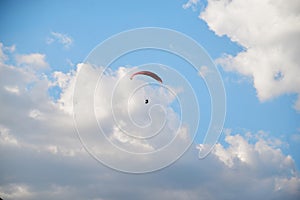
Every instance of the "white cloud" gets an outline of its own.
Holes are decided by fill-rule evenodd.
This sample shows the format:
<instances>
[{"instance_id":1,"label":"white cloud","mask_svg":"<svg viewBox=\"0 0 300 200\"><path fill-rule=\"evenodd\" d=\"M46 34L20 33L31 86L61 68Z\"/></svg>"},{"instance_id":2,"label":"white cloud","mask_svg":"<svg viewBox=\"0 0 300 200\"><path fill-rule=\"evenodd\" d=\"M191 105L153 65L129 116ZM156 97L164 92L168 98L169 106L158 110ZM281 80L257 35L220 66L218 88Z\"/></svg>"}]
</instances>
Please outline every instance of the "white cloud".
<instances>
[{"instance_id":1,"label":"white cloud","mask_svg":"<svg viewBox=\"0 0 300 200\"><path fill-rule=\"evenodd\" d=\"M49 146L48 151L52 154L38 153L31 153L27 157L28 149L24 148L16 154L16 150L6 149L10 156L3 156L5 163L4 167L8 164L20 164L25 157L28 161L16 172L17 176L3 182L0 188L0 194L7 199L25 199L19 193L27 194L29 199L74 199L78 198L101 199L151 199L155 198L172 199L187 199L196 200L201 197L212 200L223 199L263 199L283 199L296 200L300 194L300 180L294 167L294 161L279 150L270 146L263 140L251 143L241 135L227 135L228 146L219 144L209 157L203 160L197 160L197 153L191 150L180 160L170 167L154 173L136 176L120 173L104 168L93 162L84 154L73 154L77 157L62 157L57 146ZM14 165L5 171L4 181L13 171ZM232 162L225 162L226 158ZM46 178L41 180L40 176ZM39 160L40 164L35 161Z\"/></svg>"},{"instance_id":2,"label":"white cloud","mask_svg":"<svg viewBox=\"0 0 300 200\"><path fill-rule=\"evenodd\" d=\"M181 6L185 9L191 8L195 11L199 2L199 0L187 0L189 1Z\"/></svg>"},{"instance_id":3,"label":"white cloud","mask_svg":"<svg viewBox=\"0 0 300 200\"><path fill-rule=\"evenodd\" d=\"M4 89L9 92L17 95L20 94L20 90L19 90L18 86L4 86Z\"/></svg>"},{"instance_id":4,"label":"white cloud","mask_svg":"<svg viewBox=\"0 0 300 200\"><path fill-rule=\"evenodd\" d=\"M244 137L238 134L236 135L226 135L225 140L230 146L226 148L220 144L217 145L214 151L214 154L217 155L220 160L225 163L228 167L233 168L241 164L247 166L248 170L258 170L258 168L262 168L261 170L268 169L271 173L278 171L290 176L295 174L294 167L294 162L289 155L285 156L282 152L278 146L274 146L270 141L281 141L277 138L275 139L267 137L266 139L260 136L259 132L254 135L256 139L251 142L249 141L255 138ZM281 144L284 142L278 142ZM293 170L292 174L290 170Z\"/></svg>"},{"instance_id":5,"label":"white cloud","mask_svg":"<svg viewBox=\"0 0 300 200\"><path fill-rule=\"evenodd\" d=\"M4 44L0 43L0 61L3 61L7 59L5 53L3 51L3 45Z\"/></svg>"},{"instance_id":6,"label":"white cloud","mask_svg":"<svg viewBox=\"0 0 300 200\"><path fill-rule=\"evenodd\" d=\"M73 43L73 39L69 36L66 34L61 33L57 32L51 32L51 37L49 37L46 39L46 43L48 44L52 44L53 42L57 42L63 45L66 49L70 48L70 47Z\"/></svg>"},{"instance_id":7,"label":"white cloud","mask_svg":"<svg viewBox=\"0 0 300 200\"><path fill-rule=\"evenodd\" d=\"M73 95L74 87L76 79L76 74L79 69L80 71L80 65L81 64L77 65L77 71L73 70L67 73L65 73L57 71L53 72L53 77L55 81L51 84L56 85L62 90L60 97L57 101L57 104L60 108L62 110L70 115L73 113Z\"/></svg>"},{"instance_id":8,"label":"white cloud","mask_svg":"<svg viewBox=\"0 0 300 200\"><path fill-rule=\"evenodd\" d=\"M199 75L204 78L206 76L207 76L208 73L212 73L211 72L207 66L201 66L199 69Z\"/></svg>"},{"instance_id":9,"label":"white cloud","mask_svg":"<svg viewBox=\"0 0 300 200\"><path fill-rule=\"evenodd\" d=\"M244 47L244 51L240 52L236 56L226 55L218 60L226 70L235 71L245 76L251 77L259 99L263 101L285 94L295 93L299 96L294 107L300 111L300 78L300 66L299 68L300 59L298 55L300 47L299 37L300 31L300 2L296 0L292 0L288 2L281 0L276 0L272 1L266 0L255 0L251 1L235 0L223 0L219 1L213 0L209 0L206 9L200 14L200 18L207 22L210 29L220 36L225 35L229 37L232 41L236 42Z\"/></svg>"},{"instance_id":10,"label":"white cloud","mask_svg":"<svg viewBox=\"0 0 300 200\"><path fill-rule=\"evenodd\" d=\"M280 149L282 142L271 139L263 132L255 133L248 133L246 137L240 134L233 134L233 130L227 129L225 139L227 145L218 144L213 152L203 160L199 160L196 149L192 149L173 165L160 171L136 176L116 172L101 165L93 160L82 147L74 131L73 117L63 110L72 104L72 92L74 85L73 81L77 78L79 67L88 67L83 64L78 64L78 69L67 73L53 72L54 81L50 81L45 77L41 78L33 71L0 63L0 85L17 85L20 91L19 95L13 95L0 86L0 124L1 138L0 136L1 177L0 196L5 199L101 199L111 200L118 199L196 199L202 198L209 199L271 199L297 199L300 194L300 181L297 175L292 157L283 153ZM106 131L126 148L126 144L135 150L151 151L153 147L161 145L158 140L148 144L125 138L119 131L111 119L110 101L105 98L98 98L100 105L104 105L98 116L104 123ZM99 88L101 97L109 96L116 81L125 75L128 69L120 68L105 75L105 82L110 83ZM62 94L55 103L49 96L47 90L54 85L62 88ZM123 85L116 95L121 99L127 95L122 92L124 88L130 89L136 84L131 81ZM176 129L176 114L169 110L167 115L174 124L168 127L166 132ZM180 131L182 142L190 141L187 127L183 127ZM167 105L173 98L161 91L157 91L166 96L159 100ZM139 117L143 113L144 104L132 109ZM107 148L106 151L111 154L111 159L115 159L119 156ZM121 101L121 107L115 111L121 112L125 102ZM26 86L32 82L36 83L26 90ZM102 145L102 141L94 141L98 146ZM89 123L86 123L86 134L89 130ZM162 142L170 138L161 137ZM93 78L92 73L87 81ZM152 95L158 95L154 90ZM43 120L38 120L41 116Z\"/></svg>"},{"instance_id":11,"label":"white cloud","mask_svg":"<svg viewBox=\"0 0 300 200\"><path fill-rule=\"evenodd\" d=\"M4 198L3 199L11 200L14 199L29 199L33 198L33 195L30 190L29 187L23 184L9 184L11 185L4 186L0 186L0 196Z\"/></svg>"},{"instance_id":12,"label":"white cloud","mask_svg":"<svg viewBox=\"0 0 300 200\"><path fill-rule=\"evenodd\" d=\"M12 53L14 52L16 47L14 46L16 45L8 46L4 46L3 43L0 42L0 62L2 62L8 59L6 54L5 53L5 52Z\"/></svg>"},{"instance_id":13,"label":"white cloud","mask_svg":"<svg viewBox=\"0 0 300 200\"><path fill-rule=\"evenodd\" d=\"M110 137L111 140L117 143L122 143L127 145L127 149L144 149L144 151L149 152L156 150L150 145L146 142L140 141L142 140L135 139L131 137L128 136L121 131L118 127L113 127L114 130L111 136Z\"/></svg>"},{"instance_id":14,"label":"white cloud","mask_svg":"<svg viewBox=\"0 0 300 200\"><path fill-rule=\"evenodd\" d=\"M87 83L100 75L103 68L96 70L91 66L81 63L77 65L77 69L66 73L56 71L52 73L51 78L45 76L41 76L35 71L38 70L28 58L23 56L17 58L19 62L25 62L29 64L24 68L9 66L2 62L1 68L2 72L0 76L1 84L5 86L2 94L6 96L0 100L0 106L6 109L1 114L0 118L5 119L5 126L12 127L10 130L18 136L21 146L36 151L48 152L52 154L56 154L72 157L83 152L81 144L77 138L68 138L74 134L73 113L73 99L74 85L79 71L83 68L91 70L87 77ZM161 99L153 98L147 108L144 104L144 97L135 100L142 102L137 105L131 105L130 110L137 123L147 124L149 121L153 124L146 131L135 127L127 116L123 115L126 110L128 102L128 90L136 88L139 81L131 81L128 77L116 94L116 99L119 99L115 112L119 114L119 122L123 122L123 127L137 134L147 134L158 131L161 126L164 125L161 136L150 139L146 142L126 137L125 133L116 128L116 122L112 115L110 100L113 90L113 86L130 70L120 66L118 70L110 72L104 75L105 84L96 91L96 100L95 109L99 108L96 115L100 122L104 122L105 133L111 141L127 151L150 153L158 148L162 148L178 134L177 139L183 142L176 143L177 149L190 141L186 127L177 131L180 121L173 109L166 106L174 101L174 95L163 90L147 89L150 91L143 91L143 95L147 93L149 97L160 95ZM53 100L48 93L48 89L55 86L59 87L62 92L57 99ZM99 147L102 141L97 141L94 137L90 139L96 144L91 148L97 151L104 149ZM18 97L5 94L12 93L12 88L4 85L14 85L18 90ZM41 136L39 132L46 134L50 139L44 140ZM162 111L156 104L161 104L168 109ZM90 131L89 125L90 121L86 121L86 131ZM107 148L108 154L115 154L112 150ZM84 89L81 94L84 96L86 91ZM128 164L133 165L133 162L127 162ZM164 126L165 118L168 120ZM24 126L18 123L20 120ZM146 114L151 114L151 118ZM28 131L30 134L23 133ZM164 160L162 156L160 159Z\"/></svg>"},{"instance_id":15,"label":"white cloud","mask_svg":"<svg viewBox=\"0 0 300 200\"><path fill-rule=\"evenodd\" d=\"M39 69L43 69L48 68L49 65L48 64L45 59L47 57L43 54L37 53L31 53L33 54L19 55L16 56L16 60L18 64L19 65L24 66L30 68L32 68L36 70Z\"/></svg>"},{"instance_id":16,"label":"white cloud","mask_svg":"<svg viewBox=\"0 0 300 200\"><path fill-rule=\"evenodd\" d=\"M28 113L29 117L30 117L37 120L41 120L44 119L43 114L44 113L42 113L37 109L32 109L31 111L30 109L29 115Z\"/></svg>"},{"instance_id":17,"label":"white cloud","mask_svg":"<svg viewBox=\"0 0 300 200\"><path fill-rule=\"evenodd\" d=\"M13 46L8 46L4 47L4 50L8 51L9 53L13 53L16 49L16 45L11 45Z\"/></svg>"},{"instance_id":18,"label":"white cloud","mask_svg":"<svg viewBox=\"0 0 300 200\"><path fill-rule=\"evenodd\" d=\"M10 134L10 130L9 129L5 127L0 124L0 143L3 145L16 145L16 146L18 145L18 141L14 136Z\"/></svg>"},{"instance_id":19,"label":"white cloud","mask_svg":"<svg viewBox=\"0 0 300 200\"><path fill-rule=\"evenodd\" d=\"M291 177L293 178L276 178L275 181L275 191L279 191L284 190L289 192L290 193L295 194L299 194L299 185L300 187L299 179L295 177Z\"/></svg>"},{"instance_id":20,"label":"white cloud","mask_svg":"<svg viewBox=\"0 0 300 200\"><path fill-rule=\"evenodd\" d=\"M58 147L54 145L49 145L47 148L50 153L57 154L58 152Z\"/></svg>"},{"instance_id":21,"label":"white cloud","mask_svg":"<svg viewBox=\"0 0 300 200\"><path fill-rule=\"evenodd\" d=\"M294 107L296 110L300 111L300 95L298 95L298 97L296 101L295 102Z\"/></svg>"}]
</instances>

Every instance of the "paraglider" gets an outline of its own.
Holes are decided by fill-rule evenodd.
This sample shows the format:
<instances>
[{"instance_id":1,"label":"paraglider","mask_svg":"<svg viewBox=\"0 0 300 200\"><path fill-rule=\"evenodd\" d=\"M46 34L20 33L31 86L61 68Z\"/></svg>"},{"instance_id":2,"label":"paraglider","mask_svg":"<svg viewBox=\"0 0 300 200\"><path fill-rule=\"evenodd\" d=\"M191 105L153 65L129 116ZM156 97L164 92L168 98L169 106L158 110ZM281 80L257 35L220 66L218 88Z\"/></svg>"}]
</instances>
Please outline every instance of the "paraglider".
<instances>
[{"instance_id":1,"label":"paraglider","mask_svg":"<svg viewBox=\"0 0 300 200\"><path fill-rule=\"evenodd\" d=\"M161 78L156 74L152 72L148 71L141 71L137 72L131 75L130 79L132 80L136 75L144 75L149 76L161 83L163 83ZM148 104L149 102L149 100L147 99L145 99L145 104Z\"/></svg>"},{"instance_id":2,"label":"paraglider","mask_svg":"<svg viewBox=\"0 0 300 200\"><path fill-rule=\"evenodd\" d=\"M156 74L152 72L148 71L141 71L137 72L131 75L130 79L132 80L136 75L144 75L149 76L161 83L163 83L161 78Z\"/></svg>"}]
</instances>

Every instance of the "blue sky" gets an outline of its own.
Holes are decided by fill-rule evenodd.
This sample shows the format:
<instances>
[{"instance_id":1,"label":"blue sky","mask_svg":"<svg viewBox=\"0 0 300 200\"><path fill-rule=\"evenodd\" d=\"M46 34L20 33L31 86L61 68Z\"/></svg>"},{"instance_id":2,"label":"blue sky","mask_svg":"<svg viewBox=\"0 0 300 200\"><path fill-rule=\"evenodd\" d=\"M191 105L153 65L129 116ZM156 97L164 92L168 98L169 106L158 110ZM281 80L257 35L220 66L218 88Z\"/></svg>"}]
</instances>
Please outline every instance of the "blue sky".
<instances>
[{"instance_id":1,"label":"blue sky","mask_svg":"<svg viewBox=\"0 0 300 200\"><path fill-rule=\"evenodd\" d=\"M0 1L0 82L1 86L0 99L1 112L0 117L1 148L0 159L7 164L0 167L0 195L4 199L37 199L45 195L59 199L141 199L152 194L154 199L200 199L221 199L215 191L224 194L223 199L242 198L248 199L259 198L268 194L267 199L297 199L300 194L300 180L298 176L300 167L299 147L300 143L300 92L298 76L300 72L297 55L300 45L296 35L300 32L298 19L299 15L299 2L293 0L288 3L278 1L274 4L257 0L248 3L241 0L203 1L199 0L131 1L31 1ZM112 132L116 144L124 145L124 148L148 148L150 144L141 143L121 137L115 129L115 124L106 115L106 105L112 85L133 67L149 63L155 63L173 67L189 81L196 93L201 113L199 129L190 150L171 166L149 174L138 175L124 174L103 166L95 161L83 148L77 137L72 116L72 98L74 86L82 68L89 67L83 63L91 51L108 38L121 32L144 27L155 27L171 29L184 34L199 43L215 63L223 81L226 94L226 115L223 132L215 149L207 159L201 160L197 158L197 145L201 143L209 125L211 114L210 96L204 81L194 70L187 70L188 63L170 53L148 49L127 54L121 57L112 64L113 74L106 77L108 84L99 89L101 93L99 108L102 113L98 116L106 132ZM176 111L171 110L166 116L172 125L164 131L171 132L178 122ZM249 191L244 194L234 192L242 186L248 187ZM165 98L156 102L166 104L173 99L166 94ZM135 112L140 116L144 108L136 108ZM190 135L183 125L180 133ZM283 74L279 81L274 78L278 73ZM222 183L227 185L230 180L234 184L222 188ZM84 128L88 127L89 122L81 122ZM87 185L79 190L80 181ZM119 163L116 155L116 162L112 159L107 162ZM133 183L126 185L132 176ZM219 183L212 184L212 179L216 179ZM100 68L91 72L100 73ZM90 79L94 80L94 75L90 73ZM210 169L217 168L218 174ZM133 88L132 84L123 87ZM157 95L155 90L150 94ZM24 167L18 167L24 162Z\"/></svg>"}]
</instances>

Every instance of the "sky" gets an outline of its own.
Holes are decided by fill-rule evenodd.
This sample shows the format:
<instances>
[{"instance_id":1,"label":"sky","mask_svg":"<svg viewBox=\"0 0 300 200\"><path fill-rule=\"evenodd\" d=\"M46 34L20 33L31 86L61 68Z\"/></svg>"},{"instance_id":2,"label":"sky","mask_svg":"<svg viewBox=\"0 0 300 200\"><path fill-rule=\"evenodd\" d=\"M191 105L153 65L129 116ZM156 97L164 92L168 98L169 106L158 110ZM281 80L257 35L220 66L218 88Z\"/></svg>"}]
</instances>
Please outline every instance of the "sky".
<instances>
[{"instance_id":1,"label":"sky","mask_svg":"<svg viewBox=\"0 0 300 200\"><path fill-rule=\"evenodd\" d=\"M296 0L285 1L281 0L215 0L91 1L0 0L0 197L5 200L32 199L80 199L103 200L134 199L203 199L207 200L224 199L299 199L300 195L300 78L300 60L298 54L300 47L300 3ZM149 77L140 75L130 80L132 73L142 70L152 71L162 77L162 84ZM144 104L146 98L150 104Z\"/></svg>"}]
</instances>

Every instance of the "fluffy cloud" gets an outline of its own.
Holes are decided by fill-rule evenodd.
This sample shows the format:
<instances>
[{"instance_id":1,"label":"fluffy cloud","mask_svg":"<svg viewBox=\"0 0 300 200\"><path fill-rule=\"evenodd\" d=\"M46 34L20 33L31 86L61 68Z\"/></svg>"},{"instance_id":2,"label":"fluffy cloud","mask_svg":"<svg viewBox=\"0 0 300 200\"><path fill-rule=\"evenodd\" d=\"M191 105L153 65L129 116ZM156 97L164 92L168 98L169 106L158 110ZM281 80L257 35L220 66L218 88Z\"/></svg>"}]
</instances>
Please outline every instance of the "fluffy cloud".
<instances>
[{"instance_id":1,"label":"fluffy cloud","mask_svg":"<svg viewBox=\"0 0 300 200\"><path fill-rule=\"evenodd\" d=\"M267 199L297 199L300 194L300 180L294 167L294 162L290 156L286 156L277 148L270 146L262 137L254 142L238 134L226 135L227 146L219 144L210 156L203 160L198 160L196 150L192 149L181 159L170 167L151 174L133 175L119 173L101 166L94 162L85 154L75 154L75 157L67 157L61 154L33 151L27 148L5 148L6 155L0 155L5 162L2 166L3 179L0 189L0 196L5 199L64 199L68 198L77 199L87 198L92 199L147 199L159 198L168 199L219 199L259 199L263 197Z\"/></svg>"},{"instance_id":2,"label":"fluffy cloud","mask_svg":"<svg viewBox=\"0 0 300 200\"><path fill-rule=\"evenodd\" d=\"M45 55L43 54L35 53L31 53L33 54L22 55L18 55L16 56L16 60L18 64L18 65L27 67L31 69L37 70L38 69L44 69L48 67L49 66L45 59Z\"/></svg>"},{"instance_id":3,"label":"fluffy cloud","mask_svg":"<svg viewBox=\"0 0 300 200\"><path fill-rule=\"evenodd\" d=\"M271 140L263 134L247 134L247 137L239 134L228 132L225 138L226 145L218 144L210 156L203 160L199 160L196 148L192 148L180 159L174 165L154 173L135 175L120 173L105 167L96 162L88 155L75 135L72 115L70 115L70 99L80 67L88 67L83 64L79 64L77 70L66 73L54 72L51 78L39 75L36 71L12 66L2 62L0 66L0 105L1 109L0 118L0 155L1 159L0 174L0 197L7 200L30 199L103 199L107 200L122 199L231 199L259 199L263 197L267 199L297 199L300 194L300 182L295 169L293 159L288 155L284 155L280 149L281 141ZM134 140L125 137L110 119L109 103L105 102L105 98L98 98L101 104L106 105L98 116L104 123L108 134L125 148L129 145L134 150L144 148L145 151L151 151L156 143L138 143ZM112 91L111 86L126 73L126 68L120 68L105 75L107 86L99 87L100 97L109 96ZM61 95L56 99L50 98L48 90L52 87L60 87ZM188 129L181 129L182 142L189 140ZM170 110L167 114L175 124L177 120L174 113ZM161 103L167 104L173 99L166 94ZM13 86L18 88L18 94L7 90L7 86ZM137 106L133 112L139 115L143 107ZM127 86L122 83L122 87L131 88L133 83L129 81ZM126 98L123 93L118 93L117 96ZM112 154L111 159L116 159L118 155ZM121 106L115 111L122 112ZM98 145L102 145L101 141L96 141ZM152 91L153 95L157 95L156 91ZM171 126L167 130L176 128ZM91 74L88 80L93 79ZM107 152L112 153L108 147Z\"/></svg>"},{"instance_id":4,"label":"fluffy cloud","mask_svg":"<svg viewBox=\"0 0 300 200\"><path fill-rule=\"evenodd\" d=\"M235 56L229 55L223 55L225 56L217 61L222 64L226 70L237 72L245 76L251 77L259 99L263 101L285 94L295 93L299 96L294 106L300 112L300 77L300 69L299 65L300 61L298 54L300 47L299 37L300 31L300 3L296 0L292 0L288 2L281 0L276 0L272 1L266 0L255 0L250 2L241 0L223 0L219 1L213 0L209 0L206 9L201 13L199 17L208 23L209 28L215 32L218 36L226 35L233 41L244 47L244 50Z\"/></svg>"},{"instance_id":5,"label":"fluffy cloud","mask_svg":"<svg viewBox=\"0 0 300 200\"><path fill-rule=\"evenodd\" d=\"M96 80L103 70L103 68L96 69L89 65L81 63L77 65L77 69L66 73L56 71L47 76L37 67L42 62L37 62L37 59L31 59L33 54L16 57L17 64L26 63L27 67L16 67L5 63L1 63L0 76L2 87L0 88L1 94L0 106L4 108L0 119L3 120L1 124L9 130L18 140L21 146L30 147L30 149L38 149L55 154L60 154L73 156L77 153L81 153L83 148L75 138L71 139L69 137L75 134L73 124L73 99L74 85L78 75L79 71L83 68L88 71L85 87L89 85L90 80ZM95 92L95 102L96 116L104 131L106 136L113 143L126 151L142 153L149 153L163 147L175 138L179 140L173 153L182 150L190 140L188 136L188 129L183 125L179 128L179 117L172 108L167 106L176 98L173 94L169 93L162 88L158 90L149 86L146 90L142 89L132 96L130 103L129 101L128 92L138 87L143 81L131 81L128 77L124 78L125 74L132 70L121 67L118 70L109 72L103 76L104 83ZM97 135L90 137L88 141L95 145L90 148L95 152L103 152L104 143L96 139ZM162 133L148 140L139 139L124 134L124 129L134 134L147 135L159 131ZM84 136L91 132L95 132L97 128L89 126L90 120L82 119L85 129L80 133ZM49 89L56 87L61 91L57 98L52 98ZM114 158L111 155L118 153L109 148L105 148L110 160ZM145 93L149 98L153 97L150 103L146 107L144 103ZM46 134L50 139L44 140L40 133ZM110 106L115 94L115 107ZM85 89L79 93L84 97L87 90ZM119 83L120 88L114 90L114 86ZM134 165L134 162L127 162L123 164L127 164ZM131 112L131 119L128 116L127 111ZM86 107L82 107L81 111L85 112ZM163 156L159 159L163 161L165 157ZM159 96L162 98L154 98L154 96ZM123 82L118 81L123 77ZM159 105L164 105L162 110ZM35 131L30 130L35 126ZM123 157L122 162L127 161ZM28 131L31 134L24 134ZM113 116L112 109L115 111ZM22 124L18 123L22 120Z\"/></svg>"},{"instance_id":6,"label":"fluffy cloud","mask_svg":"<svg viewBox=\"0 0 300 200\"><path fill-rule=\"evenodd\" d=\"M51 32L51 37L48 37L46 41L47 44L52 44L53 42L57 42L63 45L64 47L64 48L68 49L73 43L73 39L69 36L66 34L61 33L57 32Z\"/></svg>"}]
</instances>

